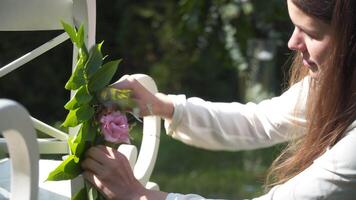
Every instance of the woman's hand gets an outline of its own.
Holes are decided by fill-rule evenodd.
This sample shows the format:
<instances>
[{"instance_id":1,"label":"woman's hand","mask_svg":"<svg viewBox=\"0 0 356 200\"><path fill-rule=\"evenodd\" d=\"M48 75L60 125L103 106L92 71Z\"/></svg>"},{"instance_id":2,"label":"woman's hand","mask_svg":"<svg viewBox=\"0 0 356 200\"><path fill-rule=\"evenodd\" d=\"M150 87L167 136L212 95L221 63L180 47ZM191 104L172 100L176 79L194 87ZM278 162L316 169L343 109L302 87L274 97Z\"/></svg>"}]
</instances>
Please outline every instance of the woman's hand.
<instances>
[{"instance_id":1,"label":"woman's hand","mask_svg":"<svg viewBox=\"0 0 356 200\"><path fill-rule=\"evenodd\" d=\"M149 190L143 187L139 181L135 178L129 163L126 157L115 149L101 145L101 146L92 147L87 151L86 158L81 165L84 171L83 173L83 177L96 187L106 198L111 199L122 199L126 200L145 199L153 199L157 200L166 198L167 194L163 192Z\"/></svg>"},{"instance_id":2,"label":"woman's hand","mask_svg":"<svg viewBox=\"0 0 356 200\"><path fill-rule=\"evenodd\" d=\"M173 102L169 99L167 95L161 93L153 94L151 93L134 78L130 75L126 75L121 77L118 81L111 85L113 87L119 89L130 89L134 92L132 98L136 101L140 109L140 115L143 116L152 115L156 115L168 119L172 118L174 107Z\"/></svg>"}]
</instances>

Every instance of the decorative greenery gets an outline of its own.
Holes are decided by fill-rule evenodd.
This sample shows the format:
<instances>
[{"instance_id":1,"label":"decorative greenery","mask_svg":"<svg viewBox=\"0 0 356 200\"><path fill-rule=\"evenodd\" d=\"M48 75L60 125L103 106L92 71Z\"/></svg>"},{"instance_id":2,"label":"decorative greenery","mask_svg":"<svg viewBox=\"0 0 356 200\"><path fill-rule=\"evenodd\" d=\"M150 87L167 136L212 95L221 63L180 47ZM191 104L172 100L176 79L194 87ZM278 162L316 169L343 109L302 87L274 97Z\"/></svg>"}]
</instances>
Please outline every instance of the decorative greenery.
<instances>
[{"instance_id":1,"label":"decorative greenery","mask_svg":"<svg viewBox=\"0 0 356 200\"><path fill-rule=\"evenodd\" d=\"M75 69L65 86L66 89L75 91L75 95L64 106L69 112L65 120L62 125L64 127L73 127L80 126L78 133L74 136L70 136L68 140L68 144L71 152L61 164L49 174L47 181L55 181L73 179L82 173L80 162L83 159L85 151L92 146L105 143L100 127L99 120L99 116L106 107L118 106L118 110L131 110L135 107L135 103L131 99L131 90L120 90L107 87L115 73L121 60L110 61L103 63L106 57L102 54L101 49L103 42L95 45L88 51L84 41L85 32L82 24L78 30L67 23L62 22L64 29L69 36L72 42L78 49L78 55ZM90 184L86 183L84 188L71 199L104 199Z\"/></svg>"}]
</instances>

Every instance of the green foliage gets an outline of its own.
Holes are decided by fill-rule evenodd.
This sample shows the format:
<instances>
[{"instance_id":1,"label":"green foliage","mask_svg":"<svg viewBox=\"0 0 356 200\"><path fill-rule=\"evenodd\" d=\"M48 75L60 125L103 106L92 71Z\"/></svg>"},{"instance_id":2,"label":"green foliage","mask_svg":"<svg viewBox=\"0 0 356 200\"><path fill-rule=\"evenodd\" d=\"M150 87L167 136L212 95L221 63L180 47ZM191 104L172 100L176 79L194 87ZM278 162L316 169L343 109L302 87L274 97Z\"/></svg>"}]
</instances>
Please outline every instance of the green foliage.
<instances>
[{"instance_id":1,"label":"green foliage","mask_svg":"<svg viewBox=\"0 0 356 200\"><path fill-rule=\"evenodd\" d=\"M72 197L71 200L88 200L88 198L87 193L85 188L82 188L79 192Z\"/></svg>"},{"instance_id":2,"label":"green foliage","mask_svg":"<svg viewBox=\"0 0 356 200\"><path fill-rule=\"evenodd\" d=\"M80 107L81 106L88 103L92 100L93 96L89 94L89 92L87 86L88 85L82 85L77 91L73 98L64 105L65 109L69 110L73 110Z\"/></svg>"},{"instance_id":3,"label":"green foliage","mask_svg":"<svg viewBox=\"0 0 356 200\"><path fill-rule=\"evenodd\" d=\"M115 104L119 106L120 108L120 110L127 110L130 108L136 107L136 103L132 100L131 95L132 91L130 90L119 90L110 87L103 89L100 93L98 97L99 102L104 105L111 104Z\"/></svg>"},{"instance_id":4,"label":"green foliage","mask_svg":"<svg viewBox=\"0 0 356 200\"><path fill-rule=\"evenodd\" d=\"M68 24L63 21L61 21L62 26L70 38L73 44L76 44L78 46L82 46L79 43L79 39L81 36L82 35L78 35L75 29L73 29L73 27L69 24Z\"/></svg>"},{"instance_id":5,"label":"green foliage","mask_svg":"<svg viewBox=\"0 0 356 200\"><path fill-rule=\"evenodd\" d=\"M85 73L84 72L85 54L79 54L80 56L76 64L75 69L66 85L65 84L65 89L70 90L76 90L86 83ZM81 51L79 52L83 52L85 51Z\"/></svg>"},{"instance_id":6,"label":"green foliage","mask_svg":"<svg viewBox=\"0 0 356 200\"><path fill-rule=\"evenodd\" d=\"M72 179L79 175L82 171L80 166L80 162L83 157L86 150L90 147L97 144L102 144L102 141L96 115L100 114L101 108L97 103L104 100L96 98L102 94L107 94L115 99L104 99L113 103L117 101L120 107L124 107L132 110L133 103L129 98L130 91L124 90L122 91L112 88L105 90L115 73L121 60L110 61L104 64L103 63L104 58L101 51L102 43L94 45L88 52L84 42L84 30L82 25L77 32L77 30L64 22L62 22L64 29L78 49L78 54L76 68L66 84L65 88L76 92L72 99L65 104L64 108L70 111L62 125L64 127L70 127L81 126L79 131L74 137L70 136L68 140L68 144L72 154L65 160L53 171L49 175L47 180L55 181ZM89 190L82 190L72 198L77 199L89 199L98 200L103 199L102 195L94 188L90 186Z\"/></svg>"},{"instance_id":7,"label":"green foliage","mask_svg":"<svg viewBox=\"0 0 356 200\"><path fill-rule=\"evenodd\" d=\"M88 188L87 191L89 197L88 200L95 200L100 199L99 196L99 194L97 190L92 186L88 187L86 188Z\"/></svg>"},{"instance_id":8,"label":"green foliage","mask_svg":"<svg viewBox=\"0 0 356 200\"><path fill-rule=\"evenodd\" d=\"M88 87L90 92L97 92L103 89L104 89L105 86L107 86L114 75L121 60L116 60L107 63L97 70L97 74L96 72L89 81Z\"/></svg>"},{"instance_id":9,"label":"green foliage","mask_svg":"<svg viewBox=\"0 0 356 200\"><path fill-rule=\"evenodd\" d=\"M84 47L85 44L84 43L85 34L84 27L83 25L80 25L79 29L76 35L77 37L77 39L75 43L78 48ZM87 48L83 49L86 50L86 49Z\"/></svg>"},{"instance_id":10,"label":"green foliage","mask_svg":"<svg viewBox=\"0 0 356 200\"><path fill-rule=\"evenodd\" d=\"M82 123L91 119L94 115L95 111L93 107L89 105L85 104L87 105L79 106L81 107L74 109L76 110L70 110L65 120L62 125L62 126L67 127L74 127Z\"/></svg>"},{"instance_id":11,"label":"green foliage","mask_svg":"<svg viewBox=\"0 0 356 200\"><path fill-rule=\"evenodd\" d=\"M62 26L65 31L68 35L74 45L76 45L77 48L83 48L85 44L84 43L85 33L83 24L82 26L81 24L78 30L78 31L72 26L69 24L63 21L61 21Z\"/></svg>"},{"instance_id":12,"label":"green foliage","mask_svg":"<svg viewBox=\"0 0 356 200\"><path fill-rule=\"evenodd\" d=\"M78 176L82 171L82 170L78 161L79 161L79 158L74 155L69 155L61 164L48 175L47 181L56 181L72 179Z\"/></svg>"},{"instance_id":13,"label":"green foliage","mask_svg":"<svg viewBox=\"0 0 356 200\"><path fill-rule=\"evenodd\" d=\"M82 158L84 155L84 153L91 145L92 147L96 138L97 137L95 133L97 132L96 128L89 122L84 122L81 126L81 127L77 135L74 137L68 139L68 143L72 154L79 158Z\"/></svg>"},{"instance_id":14,"label":"green foliage","mask_svg":"<svg viewBox=\"0 0 356 200\"><path fill-rule=\"evenodd\" d=\"M86 77L91 78L94 73L101 67L103 59L103 56L101 52L101 47L103 43L99 43L101 44L97 44L92 47L89 53L89 57L84 67L86 73Z\"/></svg>"}]
</instances>

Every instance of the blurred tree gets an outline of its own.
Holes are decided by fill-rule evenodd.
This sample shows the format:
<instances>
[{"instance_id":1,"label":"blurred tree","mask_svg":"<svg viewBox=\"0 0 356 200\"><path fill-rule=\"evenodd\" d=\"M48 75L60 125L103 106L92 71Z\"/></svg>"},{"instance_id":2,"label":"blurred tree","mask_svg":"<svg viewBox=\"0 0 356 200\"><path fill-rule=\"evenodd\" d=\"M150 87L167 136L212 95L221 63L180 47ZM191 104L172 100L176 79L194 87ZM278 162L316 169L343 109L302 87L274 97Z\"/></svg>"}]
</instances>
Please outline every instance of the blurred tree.
<instances>
[{"instance_id":1,"label":"blurred tree","mask_svg":"<svg viewBox=\"0 0 356 200\"><path fill-rule=\"evenodd\" d=\"M245 100L247 83L251 69L247 53L249 40L255 39L266 41L271 41L276 45L273 56L286 51L284 46L287 36L285 29L288 20L285 5L282 0L275 0L266 2L241 0L181 0L179 1L166 1L162 2L154 1L112 1L98 2L99 11L98 26L98 38L105 38L107 46L110 52L115 52L120 57L124 58L124 68L121 72L126 73L134 71L147 73L154 77L163 91L172 93L183 92L189 96L194 95L213 100L225 101L238 100ZM280 68L272 67L269 74L277 80L271 86L272 94L280 93L281 72ZM273 57L273 62L269 63L281 67L285 61L285 57ZM105 10L105 14L99 12Z\"/></svg>"}]
</instances>

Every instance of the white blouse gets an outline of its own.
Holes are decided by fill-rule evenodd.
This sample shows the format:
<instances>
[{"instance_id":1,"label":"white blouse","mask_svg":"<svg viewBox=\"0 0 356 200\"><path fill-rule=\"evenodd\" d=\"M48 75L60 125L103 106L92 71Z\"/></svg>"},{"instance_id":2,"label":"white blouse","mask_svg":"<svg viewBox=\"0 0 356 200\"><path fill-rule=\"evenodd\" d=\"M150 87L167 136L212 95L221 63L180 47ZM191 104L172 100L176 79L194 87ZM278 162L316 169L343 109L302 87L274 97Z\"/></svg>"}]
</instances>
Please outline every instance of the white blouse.
<instances>
[{"instance_id":1,"label":"white blouse","mask_svg":"<svg viewBox=\"0 0 356 200\"><path fill-rule=\"evenodd\" d=\"M183 95L169 95L174 103L175 108L172 120L165 120L166 131L168 135L187 144L202 148L213 150L228 150L235 151L261 148L271 146L303 135L305 130L305 107L310 78L305 78L304 80L294 85L280 96L269 100L265 100L258 104L250 103L245 104L235 103L215 103L196 98L187 98ZM274 187L265 195L255 198L255 200L278 200L301 199L305 200L328 199L347 200L356 199L356 120L347 130L344 137L336 144L313 162L311 166L285 183ZM165 200L191 200L206 199L198 195L170 193Z\"/></svg>"}]
</instances>

